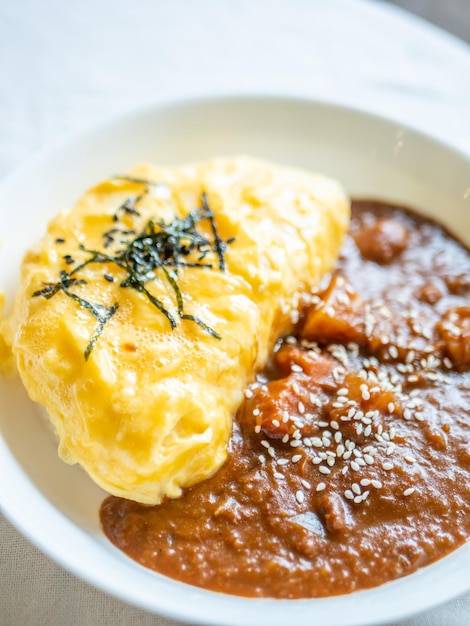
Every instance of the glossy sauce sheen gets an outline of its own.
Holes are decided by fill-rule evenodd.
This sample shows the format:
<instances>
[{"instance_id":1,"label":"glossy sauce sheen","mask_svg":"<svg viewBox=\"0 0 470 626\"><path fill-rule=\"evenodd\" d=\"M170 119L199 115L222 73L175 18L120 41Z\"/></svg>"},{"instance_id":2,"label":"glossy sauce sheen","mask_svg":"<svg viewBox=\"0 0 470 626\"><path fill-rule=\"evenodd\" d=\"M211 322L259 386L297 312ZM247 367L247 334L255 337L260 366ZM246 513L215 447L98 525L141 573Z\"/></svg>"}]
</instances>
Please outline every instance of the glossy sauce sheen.
<instances>
[{"instance_id":1,"label":"glossy sauce sheen","mask_svg":"<svg viewBox=\"0 0 470 626\"><path fill-rule=\"evenodd\" d=\"M234 427L229 460L214 477L185 491L182 497L152 508L114 497L106 499L101 508L101 522L108 538L129 556L150 569L191 584L236 595L293 598L329 596L371 587L410 573L446 555L470 537L470 258L468 251L435 224L405 210L371 201L354 202L352 224L336 271L304 307L297 334L279 343L271 367L250 386Z\"/></svg>"}]
</instances>

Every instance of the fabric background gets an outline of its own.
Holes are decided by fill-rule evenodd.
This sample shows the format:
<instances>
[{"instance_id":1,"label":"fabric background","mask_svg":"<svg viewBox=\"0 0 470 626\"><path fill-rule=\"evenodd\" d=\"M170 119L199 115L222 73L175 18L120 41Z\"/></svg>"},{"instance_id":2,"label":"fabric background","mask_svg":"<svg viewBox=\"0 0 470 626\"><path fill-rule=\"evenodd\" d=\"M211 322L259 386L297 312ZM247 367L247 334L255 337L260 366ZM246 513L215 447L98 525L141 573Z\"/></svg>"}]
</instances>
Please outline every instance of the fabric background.
<instances>
[{"instance_id":1,"label":"fabric background","mask_svg":"<svg viewBox=\"0 0 470 626\"><path fill-rule=\"evenodd\" d=\"M83 0L77 3L60 0L0 1L0 178L22 161L59 137L142 104L207 93L268 93L316 96L363 107L413 125L470 153L470 49L462 42L384 2L359 0L161 0ZM45 557L0 516L0 626L170 626L173 622L131 607L90 587ZM470 623L470 593L444 606L403 622L399 626L462 626Z\"/></svg>"}]
</instances>

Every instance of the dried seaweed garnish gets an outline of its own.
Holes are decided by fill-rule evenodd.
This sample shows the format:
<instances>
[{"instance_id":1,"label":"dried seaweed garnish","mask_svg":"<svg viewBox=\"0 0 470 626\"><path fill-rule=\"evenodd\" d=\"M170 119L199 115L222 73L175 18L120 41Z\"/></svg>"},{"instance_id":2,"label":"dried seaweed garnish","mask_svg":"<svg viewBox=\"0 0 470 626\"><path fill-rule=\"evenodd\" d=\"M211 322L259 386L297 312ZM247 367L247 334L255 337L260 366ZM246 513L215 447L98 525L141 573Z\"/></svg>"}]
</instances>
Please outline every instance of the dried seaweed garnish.
<instances>
[{"instance_id":1,"label":"dried seaweed garnish","mask_svg":"<svg viewBox=\"0 0 470 626\"><path fill-rule=\"evenodd\" d=\"M70 274L63 269L60 273L60 279L54 283L46 283L44 288L33 293L33 297L41 296L49 300L60 291L86 309L99 321L96 327L91 339L86 348L84 354L85 360L87 361L98 339L102 333L106 324L114 314L118 308L118 304L116 303L110 307L106 306L86 300L70 290L70 287L85 285L87 281L74 278Z\"/></svg>"},{"instance_id":2,"label":"dried seaweed garnish","mask_svg":"<svg viewBox=\"0 0 470 626\"><path fill-rule=\"evenodd\" d=\"M178 284L178 269L185 268L215 269L213 264L205 261L209 253L215 253L219 271L225 271L225 253L233 238L225 240L220 237L214 214L210 208L206 193L201 193L201 206L182 218L175 217L170 223L150 219L139 233L132 229L112 228L103 233L105 251L90 249L81 244L78 249L88 254L87 258L69 271L62 270L57 283L46 283L44 288L35 292L34 297L41 296L48 299L61 292L85 308L99 321L85 352L85 360L89 357L106 324L119 307L117 303L108 307L89 301L69 289L73 287L86 285L86 281L76 277L87 265L102 264L114 265L123 270L125 277L119 285L123 288L131 288L143 294L154 307L166 317L172 329L176 328L177 320L160 299L153 295L147 285L158 279L166 281L174 293L178 317L195 323L214 338L221 339L221 335L198 317L185 312L183 295ZM119 212L124 212L136 218L140 217L134 206L143 195L135 197L134 203L124 202L113 217L113 221L119 221ZM150 186L155 183L131 177L117 177ZM210 236L206 234L197 227L201 222L209 222ZM114 276L107 271L104 275L106 281L112 282Z\"/></svg>"},{"instance_id":3,"label":"dried seaweed garnish","mask_svg":"<svg viewBox=\"0 0 470 626\"><path fill-rule=\"evenodd\" d=\"M140 214L136 207L141 200L148 194L150 189L158 184L148 180L127 175L116 175L112 178L116 180L121 180L133 183L144 185L144 191L140 194L129 197L120 205L113 216L115 222L119 221L120 215L124 213L136 217L140 217Z\"/></svg>"},{"instance_id":4,"label":"dried seaweed garnish","mask_svg":"<svg viewBox=\"0 0 470 626\"><path fill-rule=\"evenodd\" d=\"M153 187L157 186L162 183L151 181L147 179L136 177L129 175L126 174L122 175L115 175L111 177L116 180L121 180L133 183L142 184L148 187Z\"/></svg>"},{"instance_id":5,"label":"dried seaweed garnish","mask_svg":"<svg viewBox=\"0 0 470 626\"><path fill-rule=\"evenodd\" d=\"M118 208L113 216L113 219L116 223L119 219L120 214L126 213L135 217L140 217L140 214L136 208L136 206L140 200L144 197L145 194L141 194L136 196L132 196L126 199Z\"/></svg>"}]
</instances>

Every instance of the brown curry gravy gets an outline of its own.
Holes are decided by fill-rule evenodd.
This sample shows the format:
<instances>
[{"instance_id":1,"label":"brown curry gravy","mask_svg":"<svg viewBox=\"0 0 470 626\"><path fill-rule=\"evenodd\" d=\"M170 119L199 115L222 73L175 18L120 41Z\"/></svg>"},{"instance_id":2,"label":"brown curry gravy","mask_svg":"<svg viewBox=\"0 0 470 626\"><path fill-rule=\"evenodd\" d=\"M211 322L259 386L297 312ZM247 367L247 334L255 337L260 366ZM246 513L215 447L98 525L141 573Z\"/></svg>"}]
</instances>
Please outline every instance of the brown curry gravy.
<instances>
[{"instance_id":1,"label":"brown curry gravy","mask_svg":"<svg viewBox=\"0 0 470 626\"><path fill-rule=\"evenodd\" d=\"M251 385L233 428L229 460L215 476L186 490L182 497L152 508L114 497L107 498L100 509L104 532L117 547L146 567L190 584L235 595L295 598L328 596L369 588L410 573L444 556L466 541L470 533L470 254L438 225L404 209L372 201L354 202L352 224L335 272L304 307L296 334L278 344L270 368Z\"/></svg>"}]
</instances>

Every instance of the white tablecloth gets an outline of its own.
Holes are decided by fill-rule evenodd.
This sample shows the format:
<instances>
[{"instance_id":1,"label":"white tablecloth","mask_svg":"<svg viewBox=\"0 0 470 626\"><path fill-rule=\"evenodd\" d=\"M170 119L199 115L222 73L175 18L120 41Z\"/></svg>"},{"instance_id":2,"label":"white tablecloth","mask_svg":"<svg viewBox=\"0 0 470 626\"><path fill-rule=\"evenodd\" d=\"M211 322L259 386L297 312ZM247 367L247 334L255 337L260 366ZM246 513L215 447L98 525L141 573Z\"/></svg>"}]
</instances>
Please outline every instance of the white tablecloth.
<instances>
[{"instance_id":1,"label":"white tablecloth","mask_svg":"<svg viewBox=\"0 0 470 626\"><path fill-rule=\"evenodd\" d=\"M418 127L470 153L470 48L461 42L381 1L343 0L83 0L75 2L60 0L4 0L0 5L0 178L43 146L65 134L141 104L206 93L265 93L309 95L362 106ZM0 516L0 626L118 626L171 625L170 621L133 608L88 586L45 557ZM470 593L426 614L402 622L400 626L464 626L470 623Z\"/></svg>"}]
</instances>

